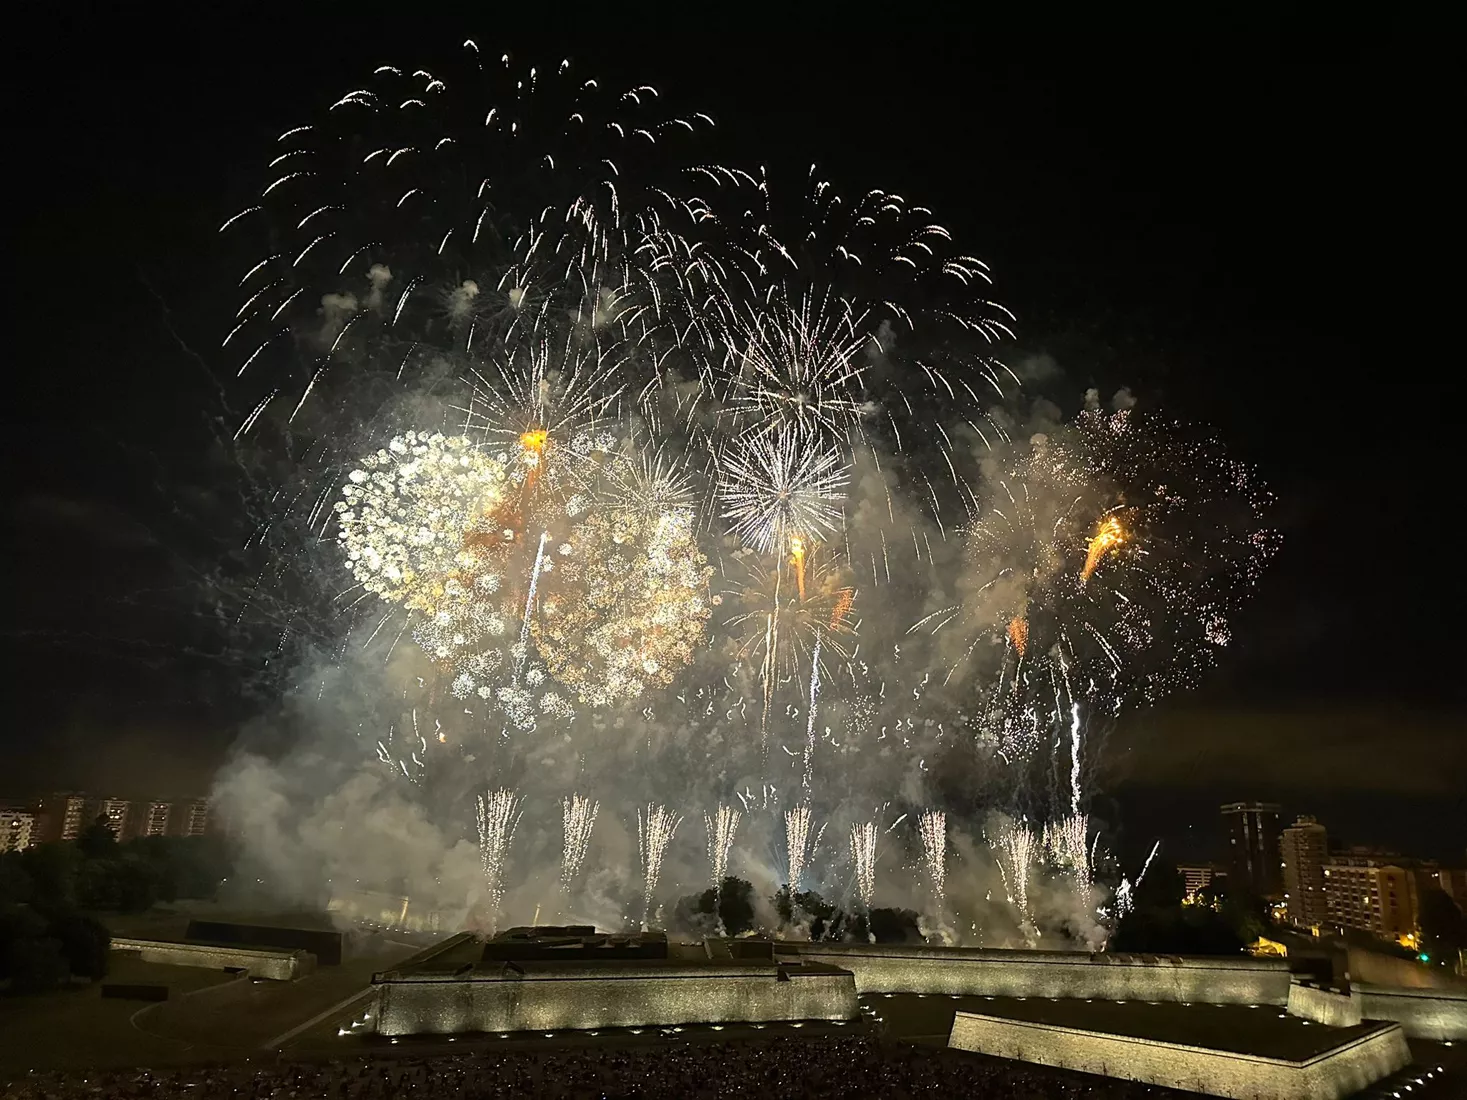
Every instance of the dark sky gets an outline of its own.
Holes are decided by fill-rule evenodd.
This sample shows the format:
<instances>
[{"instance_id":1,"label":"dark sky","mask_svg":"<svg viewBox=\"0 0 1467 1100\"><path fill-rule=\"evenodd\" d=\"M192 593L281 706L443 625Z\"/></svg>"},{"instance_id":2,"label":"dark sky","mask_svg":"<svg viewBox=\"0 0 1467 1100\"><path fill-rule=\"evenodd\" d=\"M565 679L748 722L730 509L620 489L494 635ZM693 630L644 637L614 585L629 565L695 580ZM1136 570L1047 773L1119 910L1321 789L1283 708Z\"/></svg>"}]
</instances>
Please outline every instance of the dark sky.
<instances>
[{"instance_id":1,"label":"dark sky","mask_svg":"<svg viewBox=\"0 0 1467 1100\"><path fill-rule=\"evenodd\" d=\"M189 515L224 361L215 351L236 303L213 230L256 182L268 142L388 61L431 67L470 34L484 47L644 80L719 120L730 159L818 163L849 192L879 185L926 204L996 271L998 297L1018 313L1024 352L1053 355L1074 405L1086 387L1130 385L1144 403L1212 423L1278 490L1285 548L1238 629L1232 655L1203 690L1122 725L1113 737L1113 788L1144 830L1212 827L1218 800L1269 794L1300 813L1318 808L1345 837L1462 855L1466 711L1461 683L1460 461L1448 421L1460 352L1427 339L1425 282L1462 244L1456 215L1447 213L1449 114L1461 115L1462 91L1427 48L1431 32L1322 35L1307 25L1236 28L1165 41L1118 27L973 34L956 27L732 26L700 35L654 26L640 34L595 15L569 38L526 22L420 17L402 4L322 7L319 16L248 4L177 18L147 5L134 17L35 7L8 99L12 230L5 545L12 596L5 641L11 693L0 742L8 796L63 782L159 792L202 789L241 717L233 667L218 660L219 626L176 615L202 535Z\"/></svg>"}]
</instances>

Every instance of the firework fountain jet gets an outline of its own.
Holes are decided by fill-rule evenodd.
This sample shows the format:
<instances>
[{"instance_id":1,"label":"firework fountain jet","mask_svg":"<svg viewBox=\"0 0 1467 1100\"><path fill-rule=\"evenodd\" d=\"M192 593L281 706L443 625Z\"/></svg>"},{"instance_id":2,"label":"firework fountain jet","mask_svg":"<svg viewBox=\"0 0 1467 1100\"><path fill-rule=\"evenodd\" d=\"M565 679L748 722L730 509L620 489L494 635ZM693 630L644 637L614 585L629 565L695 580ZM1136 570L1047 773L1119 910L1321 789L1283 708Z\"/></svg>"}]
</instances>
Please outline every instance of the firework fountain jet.
<instances>
[{"instance_id":1,"label":"firework fountain jet","mask_svg":"<svg viewBox=\"0 0 1467 1100\"><path fill-rule=\"evenodd\" d=\"M1020 918L1020 927L1031 947L1034 939L1033 916L1029 906L1028 891L1036 844L1034 832L1025 819L1007 823L996 840L990 838L990 845L995 851L1010 901Z\"/></svg>"},{"instance_id":2,"label":"firework fountain jet","mask_svg":"<svg viewBox=\"0 0 1467 1100\"><path fill-rule=\"evenodd\" d=\"M681 821L681 817L662 805L650 802L644 811L638 811L638 834L642 868L643 886L643 904L642 927L646 929L653 910L653 900L666 852Z\"/></svg>"},{"instance_id":3,"label":"firework fountain jet","mask_svg":"<svg viewBox=\"0 0 1467 1100\"><path fill-rule=\"evenodd\" d=\"M788 882L791 895L799 891L804 871L824 832L825 824L821 825L812 839L811 833L812 821L812 808L807 800L789 809L784 814L788 868Z\"/></svg>"},{"instance_id":4,"label":"firework fountain jet","mask_svg":"<svg viewBox=\"0 0 1467 1100\"><path fill-rule=\"evenodd\" d=\"M930 809L919 815L918 825L927 873L936 906L941 910L945 897L946 861L946 816L943 811Z\"/></svg>"},{"instance_id":5,"label":"firework fountain jet","mask_svg":"<svg viewBox=\"0 0 1467 1100\"><path fill-rule=\"evenodd\" d=\"M869 911L874 894L877 847L877 827L874 820L852 824L850 835L850 848L859 897L862 905Z\"/></svg>"},{"instance_id":6,"label":"firework fountain jet","mask_svg":"<svg viewBox=\"0 0 1467 1100\"><path fill-rule=\"evenodd\" d=\"M716 890L720 889L727 872L729 856L742 815L740 810L728 804L720 804L715 814L703 814L707 837L707 849L712 887Z\"/></svg>"},{"instance_id":7,"label":"firework fountain jet","mask_svg":"<svg viewBox=\"0 0 1467 1100\"><path fill-rule=\"evenodd\" d=\"M563 841L560 879L562 890L569 893L585 859L600 803L574 792L562 800L563 822Z\"/></svg>"},{"instance_id":8,"label":"firework fountain jet","mask_svg":"<svg viewBox=\"0 0 1467 1100\"><path fill-rule=\"evenodd\" d=\"M501 787L476 797L480 855L486 888L486 908L490 934L497 926L505 885L504 877L509 846L521 815L521 802L516 792Z\"/></svg>"}]
</instances>

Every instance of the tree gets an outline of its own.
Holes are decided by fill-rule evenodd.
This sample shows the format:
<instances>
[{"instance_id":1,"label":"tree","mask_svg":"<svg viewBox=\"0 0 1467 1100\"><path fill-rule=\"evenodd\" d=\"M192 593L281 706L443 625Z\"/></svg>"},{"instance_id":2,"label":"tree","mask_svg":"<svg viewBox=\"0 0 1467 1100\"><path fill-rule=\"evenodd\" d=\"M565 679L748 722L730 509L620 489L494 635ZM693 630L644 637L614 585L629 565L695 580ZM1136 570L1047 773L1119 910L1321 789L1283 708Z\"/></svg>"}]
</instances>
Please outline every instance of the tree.
<instances>
[{"instance_id":1,"label":"tree","mask_svg":"<svg viewBox=\"0 0 1467 1100\"><path fill-rule=\"evenodd\" d=\"M105 977L109 961L111 936L106 927L93 918L79 914L71 914L53 919L48 932L49 936L57 940L72 975L96 980Z\"/></svg>"},{"instance_id":2,"label":"tree","mask_svg":"<svg viewBox=\"0 0 1467 1100\"><path fill-rule=\"evenodd\" d=\"M920 930L918 923L918 915L914 910L891 908L877 908L870 911L868 922L869 933L876 943L924 943L925 939Z\"/></svg>"},{"instance_id":3,"label":"tree","mask_svg":"<svg viewBox=\"0 0 1467 1100\"><path fill-rule=\"evenodd\" d=\"M117 835L104 816L98 816L92 824L82 831L77 840L76 845L85 858L92 859L104 859L114 855L117 847Z\"/></svg>"},{"instance_id":4,"label":"tree","mask_svg":"<svg viewBox=\"0 0 1467 1100\"><path fill-rule=\"evenodd\" d=\"M814 891L801 891L791 894L790 887L786 884L771 899L782 923L788 926L808 924L810 940L838 939L847 923L846 916L833 904Z\"/></svg>"},{"instance_id":5,"label":"tree","mask_svg":"<svg viewBox=\"0 0 1467 1100\"><path fill-rule=\"evenodd\" d=\"M59 842L38 845L23 852L22 866L30 880L32 892L31 902L41 912L68 911L76 906L77 871L82 859L76 845Z\"/></svg>"},{"instance_id":6,"label":"tree","mask_svg":"<svg viewBox=\"0 0 1467 1100\"><path fill-rule=\"evenodd\" d=\"M755 929L755 921L752 885L747 881L730 876L724 879L718 891L709 888L701 893L680 898L675 909L675 924L686 929L712 935L721 928L724 935L737 936Z\"/></svg>"},{"instance_id":7,"label":"tree","mask_svg":"<svg viewBox=\"0 0 1467 1100\"><path fill-rule=\"evenodd\" d=\"M9 852L0 855L0 905L28 903L32 900L34 892L33 885L25 867L24 858L22 852Z\"/></svg>"},{"instance_id":8,"label":"tree","mask_svg":"<svg viewBox=\"0 0 1467 1100\"><path fill-rule=\"evenodd\" d=\"M1185 892L1185 881L1174 863L1163 860L1154 860L1135 888L1133 897L1137 907L1147 906L1162 907L1180 906Z\"/></svg>"},{"instance_id":9,"label":"tree","mask_svg":"<svg viewBox=\"0 0 1467 1100\"><path fill-rule=\"evenodd\" d=\"M1421 954L1425 955L1427 962L1456 968L1463 952L1467 950L1467 918L1448 894L1438 888L1429 888L1420 894L1418 922L1420 929Z\"/></svg>"},{"instance_id":10,"label":"tree","mask_svg":"<svg viewBox=\"0 0 1467 1100\"><path fill-rule=\"evenodd\" d=\"M13 990L20 992L37 992L52 988L67 980L68 968L60 941L47 937L23 937L11 941L7 946L6 957L2 965L11 980Z\"/></svg>"}]
</instances>

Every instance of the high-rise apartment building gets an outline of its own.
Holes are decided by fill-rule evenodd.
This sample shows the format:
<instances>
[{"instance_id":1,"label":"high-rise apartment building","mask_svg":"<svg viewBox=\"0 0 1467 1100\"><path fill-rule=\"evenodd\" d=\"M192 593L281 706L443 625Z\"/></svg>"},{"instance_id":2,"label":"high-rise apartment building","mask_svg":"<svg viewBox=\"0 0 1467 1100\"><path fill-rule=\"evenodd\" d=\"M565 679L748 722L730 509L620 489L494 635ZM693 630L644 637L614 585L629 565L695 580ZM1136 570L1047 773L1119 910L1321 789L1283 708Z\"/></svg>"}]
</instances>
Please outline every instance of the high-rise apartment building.
<instances>
[{"instance_id":1,"label":"high-rise apartment building","mask_svg":"<svg viewBox=\"0 0 1467 1100\"><path fill-rule=\"evenodd\" d=\"M209 805L207 800L197 799L175 805L176 823L174 827L176 835L189 836L202 836L207 832L209 823Z\"/></svg>"},{"instance_id":2,"label":"high-rise apartment building","mask_svg":"<svg viewBox=\"0 0 1467 1100\"><path fill-rule=\"evenodd\" d=\"M146 836L162 836L167 835L172 806L169 802L155 800L140 804L141 813L140 818L141 823L139 835Z\"/></svg>"},{"instance_id":3,"label":"high-rise apartment building","mask_svg":"<svg viewBox=\"0 0 1467 1100\"><path fill-rule=\"evenodd\" d=\"M1221 810L1225 823L1228 844L1226 860L1230 885L1242 884L1260 897L1279 897L1282 892L1279 804L1258 802L1239 802L1222 805Z\"/></svg>"},{"instance_id":4,"label":"high-rise apartment building","mask_svg":"<svg viewBox=\"0 0 1467 1100\"><path fill-rule=\"evenodd\" d=\"M105 798L98 802L95 818L100 818L107 824L118 840L128 839L133 835L129 831L131 823L131 804L127 799Z\"/></svg>"},{"instance_id":5,"label":"high-rise apartment building","mask_svg":"<svg viewBox=\"0 0 1467 1100\"><path fill-rule=\"evenodd\" d=\"M1327 830L1312 817L1300 816L1295 824L1283 830L1280 843L1283 885L1288 918L1293 924L1306 927L1317 926L1328 922L1328 911L1325 898L1323 868L1328 859Z\"/></svg>"},{"instance_id":6,"label":"high-rise apartment building","mask_svg":"<svg viewBox=\"0 0 1467 1100\"><path fill-rule=\"evenodd\" d=\"M14 808L2 808L0 812L0 853L22 851L35 842L37 835L35 816L29 810Z\"/></svg>"},{"instance_id":7,"label":"high-rise apartment building","mask_svg":"<svg viewBox=\"0 0 1467 1100\"><path fill-rule=\"evenodd\" d=\"M76 840L91 819L87 814L89 800L85 795L73 792L60 792L44 797L40 803L38 842Z\"/></svg>"},{"instance_id":8,"label":"high-rise apartment building","mask_svg":"<svg viewBox=\"0 0 1467 1100\"><path fill-rule=\"evenodd\" d=\"M1455 901L1459 908L1467 909L1467 869L1442 867L1433 861L1426 861L1417 866L1415 872L1417 881L1418 895L1421 891L1431 889L1440 889Z\"/></svg>"},{"instance_id":9,"label":"high-rise apartment building","mask_svg":"<svg viewBox=\"0 0 1467 1100\"><path fill-rule=\"evenodd\" d=\"M1182 878L1184 887L1184 896L1191 899L1211 884L1215 878L1219 876L1219 870L1210 864L1178 864L1177 869Z\"/></svg>"},{"instance_id":10,"label":"high-rise apartment building","mask_svg":"<svg viewBox=\"0 0 1467 1100\"><path fill-rule=\"evenodd\" d=\"M1417 887L1415 874L1401 863L1388 857L1356 854L1336 854L1328 859L1322 870L1328 925L1364 930L1390 940L1414 932L1417 924Z\"/></svg>"}]
</instances>

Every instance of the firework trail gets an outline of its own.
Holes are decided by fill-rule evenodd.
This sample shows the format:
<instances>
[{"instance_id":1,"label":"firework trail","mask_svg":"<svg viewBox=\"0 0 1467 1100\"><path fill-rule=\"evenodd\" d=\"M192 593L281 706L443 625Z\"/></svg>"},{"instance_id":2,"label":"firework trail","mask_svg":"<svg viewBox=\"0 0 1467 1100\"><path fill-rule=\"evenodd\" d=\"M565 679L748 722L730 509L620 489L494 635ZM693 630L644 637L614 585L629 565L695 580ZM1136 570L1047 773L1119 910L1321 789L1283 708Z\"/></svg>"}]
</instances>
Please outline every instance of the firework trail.
<instances>
[{"instance_id":1,"label":"firework trail","mask_svg":"<svg viewBox=\"0 0 1467 1100\"><path fill-rule=\"evenodd\" d=\"M945 897L946 825L946 816L943 811L930 809L921 814L918 819L919 833L921 838L926 868L936 902L940 907Z\"/></svg>"},{"instance_id":2,"label":"firework trail","mask_svg":"<svg viewBox=\"0 0 1467 1100\"><path fill-rule=\"evenodd\" d=\"M817 709L820 687L820 667L821 639L818 633L812 659L808 708L806 739L802 770L802 784L808 798L811 786L813 758L815 747Z\"/></svg>"},{"instance_id":3,"label":"firework trail","mask_svg":"<svg viewBox=\"0 0 1467 1100\"><path fill-rule=\"evenodd\" d=\"M1081 786L1080 776L1081 770L1081 722L1079 704L1072 704L1071 745L1071 767L1070 784L1072 817L1080 816Z\"/></svg>"},{"instance_id":4,"label":"firework trail","mask_svg":"<svg viewBox=\"0 0 1467 1100\"><path fill-rule=\"evenodd\" d=\"M644 811L638 811L638 834L644 885L644 903L642 925L645 931L652 912L653 900L667 848L671 842L681 821L681 817L662 805L650 802Z\"/></svg>"},{"instance_id":5,"label":"firework trail","mask_svg":"<svg viewBox=\"0 0 1467 1100\"><path fill-rule=\"evenodd\" d=\"M712 886L716 890L720 889L727 872L729 856L742 815L740 810L728 804L719 804L715 814L704 813L703 817L707 834L707 848Z\"/></svg>"},{"instance_id":6,"label":"firework trail","mask_svg":"<svg viewBox=\"0 0 1467 1100\"><path fill-rule=\"evenodd\" d=\"M563 842L560 880L563 891L569 892L572 883L579 873L587 853L590 839L599 809L599 801L574 793L562 799L563 821Z\"/></svg>"},{"instance_id":7,"label":"firework trail","mask_svg":"<svg viewBox=\"0 0 1467 1100\"><path fill-rule=\"evenodd\" d=\"M1160 841L1154 843L1134 882L1123 876L1116 890L1115 899L1115 907L1117 918L1122 918L1134 909L1135 899L1135 891L1140 887L1153 860L1159 849Z\"/></svg>"},{"instance_id":8,"label":"firework trail","mask_svg":"<svg viewBox=\"0 0 1467 1100\"><path fill-rule=\"evenodd\" d=\"M877 846L877 826L873 820L852 825L850 833L850 849L856 876L859 897L863 906L869 911L874 892Z\"/></svg>"},{"instance_id":9,"label":"firework trail","mask_svg":"<svg viewBox=\"0 0 1467 1100\"><path fill-rule=\"evenodd\" d=\"M1080 581L1082 585L1090 579L1100 562L1102 556L1125 541L1125 533L1116 517L1112 514L1102 520L1088 545L1085 561L1080 574Z\"/></svg>"},{"instance_id":10,"label":"firework trail","mask_svg":"<svg viewBox=\"0 0 1467 1100\"><path fill-rule=\"evenodd\" d=\"M509 846L521 815L521 801L517 793L501 787L476 797L480 854L485 881L491 935L497 925L504 892L504 877Z\"/></svg>"},{"instance_id":11,"label":"firework trail","mask_svg":"<svg viewBox=\"0 0 1467 1100\"><path fill-rule=\"evenodd\" d=\"M821 825L812 839L811 830L813 822L811 804L805 800L784 813L788 866L788 882L791 895L798 893L804 871L824 832L825 824Z\"/></svg>"},{"instance_id":12,"label":"firework trail","mask_svg":"<svg viewBox=\"0 0 1467 1100\"><path fill-rule=\"evenodd\" d=\"M516 679L518 680L529 652L529 641L531 618L531 613L535 604L535 598L544 560L545 547L550 535L548 531L541 534L534 563L530 576L530 582L527 594L519 642Z\"/></svg>"}]
</instances>

